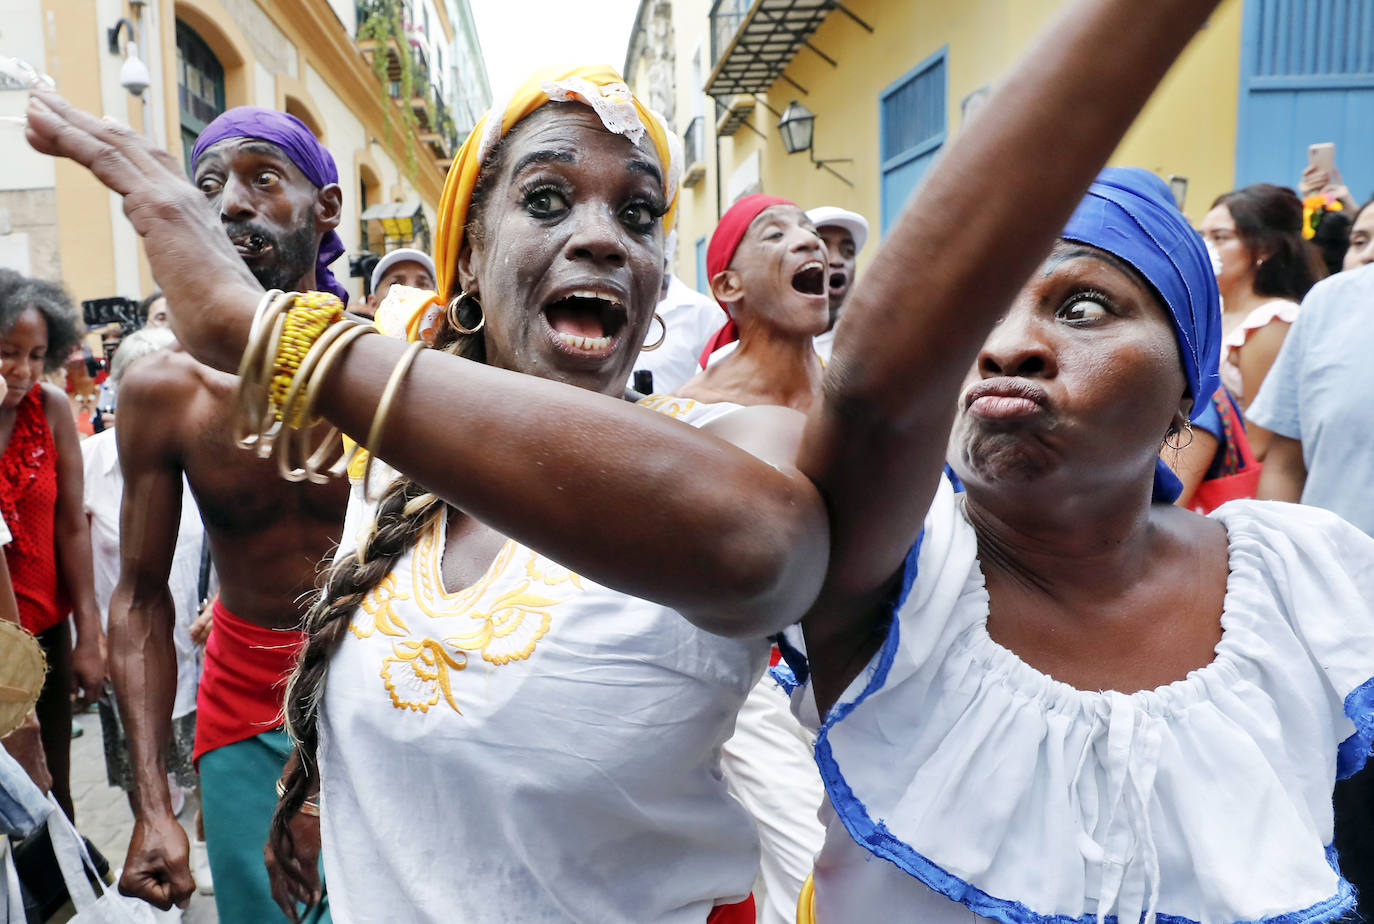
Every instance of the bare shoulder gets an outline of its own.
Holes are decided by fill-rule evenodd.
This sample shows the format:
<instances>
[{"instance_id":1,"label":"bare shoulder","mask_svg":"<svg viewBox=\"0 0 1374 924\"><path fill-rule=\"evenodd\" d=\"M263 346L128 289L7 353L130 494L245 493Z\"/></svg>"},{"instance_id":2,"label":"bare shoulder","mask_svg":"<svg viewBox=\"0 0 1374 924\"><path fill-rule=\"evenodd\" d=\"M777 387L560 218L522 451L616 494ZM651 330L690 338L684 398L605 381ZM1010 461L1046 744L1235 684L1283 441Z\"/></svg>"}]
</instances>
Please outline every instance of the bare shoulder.
<instances>
[{"instance_id":1,"label":"bare shoulder","mask_svg":"<svg viewBox=\"0 0 1374 924\"><path fill-rule=\"evenodd\" d=\"M189 411L197 396L207 389L206 372L211 371L180 350L164 350L140 359L127 370L120 385L119 400L121 405L168 411Z\"/></svg>"},{"instance_id":2,"label":"bare shoulder","mask_svg":"<svg viewBox=\"0 0 1374 924\"><path fill-rule=\"evenodd\" d=\"M758 405L741 407L703 426L703 431L729 442L774 465L795 466L806 419L804 414L794 409L770 405Z\"/></svg>"}]
</instances>

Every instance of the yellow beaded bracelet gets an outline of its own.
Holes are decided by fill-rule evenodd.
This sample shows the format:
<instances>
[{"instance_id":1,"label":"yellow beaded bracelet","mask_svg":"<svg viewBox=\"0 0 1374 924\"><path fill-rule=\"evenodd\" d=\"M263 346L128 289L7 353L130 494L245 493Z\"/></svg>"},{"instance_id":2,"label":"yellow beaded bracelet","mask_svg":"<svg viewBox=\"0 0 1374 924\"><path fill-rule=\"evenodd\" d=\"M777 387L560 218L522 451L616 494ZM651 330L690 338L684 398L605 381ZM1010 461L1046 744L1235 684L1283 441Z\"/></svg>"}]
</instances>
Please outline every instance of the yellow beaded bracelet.
<instances>
[{"instance_id":1,"label":"yellow beaded bracelet","mask_svg":"<svg viewBox=\"0 0 1374 924\"><path fill-rule=\"evenodd\" d=\"M285 313L274 355L269 392L275 418L298 427L304 424L305 409L301 407L289 407L287 399L294 379L310 350L329 327L344 317L344 307L338 296L325 292L307 292L295 297L294 303Z\"/></svg>"}]
</instances>

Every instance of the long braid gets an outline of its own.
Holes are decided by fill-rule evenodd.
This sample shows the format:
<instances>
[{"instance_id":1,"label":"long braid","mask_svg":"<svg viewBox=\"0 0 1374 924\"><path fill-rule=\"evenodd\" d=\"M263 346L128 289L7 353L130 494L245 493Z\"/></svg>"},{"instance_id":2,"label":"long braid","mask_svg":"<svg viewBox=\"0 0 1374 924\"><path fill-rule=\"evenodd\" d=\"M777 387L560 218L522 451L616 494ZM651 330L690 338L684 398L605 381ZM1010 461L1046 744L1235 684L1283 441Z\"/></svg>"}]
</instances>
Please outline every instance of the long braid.
<instances>
[{"instance_id":1,"label":"long braid","mask_svg":"<svg viewBox=\"0 0 1374 924\"><path fill-rule=\"evenodd\" d=\"M441 499L408 479L399 478L390 485L379 501L375 518L355 551L335 561L327 573L324 590L305 617L306 642L286 688L284 712L287 728L295 742L298 761L286 779L284 794L279 801L271 825L272 842L291 842L287 824L302 806L317 775L318 717L328 663L346 635L351 617L366 595L390 573L396 564L438 517L444 505Z\"/></svg>"}]
</instances>

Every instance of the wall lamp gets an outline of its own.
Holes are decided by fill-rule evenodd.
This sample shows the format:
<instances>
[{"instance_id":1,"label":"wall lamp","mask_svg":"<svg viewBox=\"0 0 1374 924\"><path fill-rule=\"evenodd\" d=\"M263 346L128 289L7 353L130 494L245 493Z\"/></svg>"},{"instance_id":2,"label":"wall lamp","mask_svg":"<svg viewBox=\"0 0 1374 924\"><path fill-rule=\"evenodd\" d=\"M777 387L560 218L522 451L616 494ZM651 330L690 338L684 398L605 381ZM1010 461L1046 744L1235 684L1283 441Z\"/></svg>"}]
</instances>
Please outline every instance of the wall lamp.
<instances>
[{"instance_id":1,"label":"wall lamp","mask_svg":"<svg viewBox=\"0 0 1374 924\"><path fill-rule=\"evenodd\" d=\"M128 18L120 17L115 26L107 30L109 49L112 54L119 54L119 34L122 28L126 33L126 56L120 71L120 84L135 97L141 96L151 83L150 73L146 65L139 57L133 24Z\"/></svg>"},{"instance_id":2,"label":"wall lamp","mask_svg":"<svg viewBox=\"0 0 1374 924\"><path fill-rule=\"evenodd\" d=\"M813 148L815 114L794 99L782 113L778 123L778 129L782 137L785 150L789 154L807 152L813 164L819 169L825 169L850 186L855 184L828 165L837 162L853 163L851 158L816 159Z\"/></svg>"}]
</instances>

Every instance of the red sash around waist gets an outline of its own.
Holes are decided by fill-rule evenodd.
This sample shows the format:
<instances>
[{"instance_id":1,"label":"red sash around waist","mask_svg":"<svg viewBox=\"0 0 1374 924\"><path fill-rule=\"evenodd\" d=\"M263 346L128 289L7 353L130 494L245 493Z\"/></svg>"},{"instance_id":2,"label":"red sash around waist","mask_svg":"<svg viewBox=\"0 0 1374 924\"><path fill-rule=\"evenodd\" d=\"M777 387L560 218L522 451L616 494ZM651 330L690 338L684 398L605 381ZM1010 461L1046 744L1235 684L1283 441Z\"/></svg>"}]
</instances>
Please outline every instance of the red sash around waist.
<instances>
[{"instance_id":1,"label":"red sash around waist","mask_svg":"<svg viewBox=\"0 0 1374 924\"><path fill-rule=\"evenodd\" d=\"M755 903L752 894L743 901L733 904L716 906L708 916L707 924L754 924L756 917Z\"/></svg>"},{"instance_id":2,"label":"red sash around waist","mask_svg":"<svg viewBox=\"0 0 1374 924\"><path fill-rule=\"evenodd\" d=\"M250 738L281 725L285 686L305 639L304 633L294 630L271 629L248 622L230 613L216 598L213 607L213 616L197 698L197 714L193 756L195 760L208 751Z\"/></svg>"}]
</instances>

